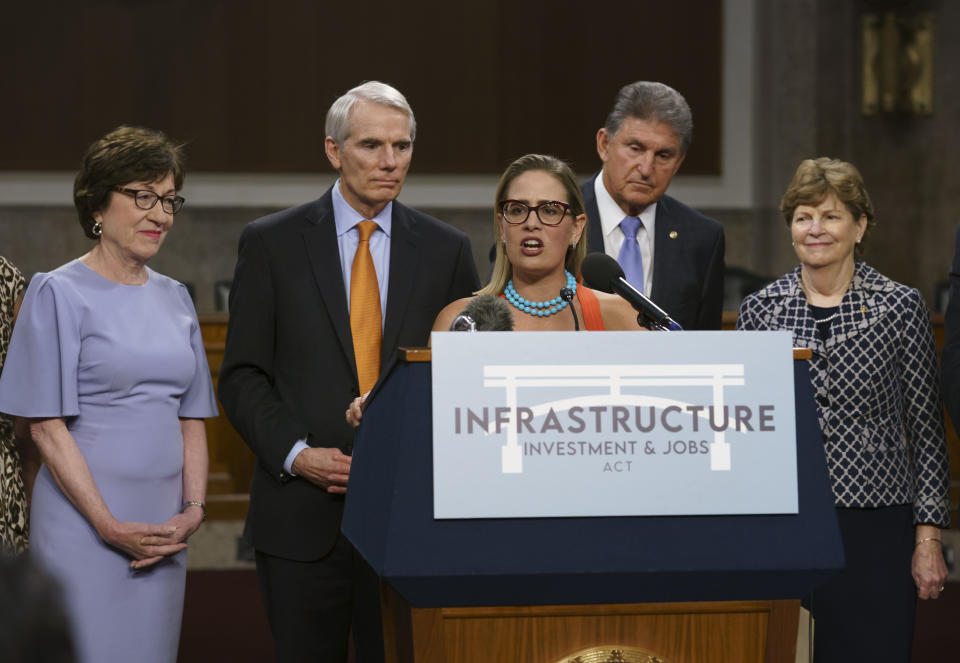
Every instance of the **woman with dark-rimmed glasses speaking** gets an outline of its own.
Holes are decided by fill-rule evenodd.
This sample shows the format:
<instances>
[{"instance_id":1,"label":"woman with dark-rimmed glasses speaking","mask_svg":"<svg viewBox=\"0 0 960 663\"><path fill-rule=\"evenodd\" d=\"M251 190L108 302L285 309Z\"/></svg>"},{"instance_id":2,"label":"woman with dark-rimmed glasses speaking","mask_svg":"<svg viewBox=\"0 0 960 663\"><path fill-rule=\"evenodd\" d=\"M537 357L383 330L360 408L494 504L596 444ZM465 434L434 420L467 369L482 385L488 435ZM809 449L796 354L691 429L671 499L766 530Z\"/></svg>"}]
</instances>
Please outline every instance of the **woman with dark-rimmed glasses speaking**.
<instances>
[{"instance_id":1,"label":"woman with dark-rimmed glasses speaking","mask_svg":"<svg viewBox=\"0 0 960 663\"><path fill-rule=\"evenodd\" d=\"M490 282L476 294L504 298L511 308L514 331L640 330L636 312L627 301L617 296L591 290L581 283L580 269L586 252L586 217L581 191L569 166L557 158L545 155L529 154L517 159L507 168L497 187L493 226L496 240L496 257ZM447 331L457 317L474 298L465 298L451 303L440 312L433 331Z\"/></svg>"}]
</instances>

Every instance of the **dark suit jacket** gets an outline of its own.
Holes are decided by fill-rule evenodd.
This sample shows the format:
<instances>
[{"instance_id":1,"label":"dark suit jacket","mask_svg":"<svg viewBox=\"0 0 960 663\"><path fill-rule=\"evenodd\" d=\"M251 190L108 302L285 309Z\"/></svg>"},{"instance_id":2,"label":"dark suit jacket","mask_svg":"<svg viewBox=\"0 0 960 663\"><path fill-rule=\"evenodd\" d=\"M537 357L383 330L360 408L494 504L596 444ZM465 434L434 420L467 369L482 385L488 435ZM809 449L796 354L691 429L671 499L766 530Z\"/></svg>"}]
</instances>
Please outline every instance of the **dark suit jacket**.
<instances>
[{"instance_id":1,"label":"dark suit jacket","mask_svg":"<svg viewBox=\"0 0 960 663\"><path fill-rule=\"evenodd\" d=\"M665 194L657 203L654 245L653 288L650 297L686 330L715 330L721 328L723 299L725 238L722 225ZM581 185L588 219L588 252L604 252L603 234L594 186L599 173Z\"/></svg>"},{"instance_id":2,"label":"dark suit jacket","mask_svg":"<svg viewBox=\"0 0 960 663\"><path fill-rule=\"evenodd\" d=\"M344 420L345 407L359 394L345 289L334 222L331 189L318 200L264 217L249 224L241 234L237 266L230 294L230 319L218 391L225 413L257 457L245 535L258 551L303 562L321 558L334 546L340 525L344 497L331 495L307 480L289 476L283 469L284 460L295 442L311 433L311 445L350 449L354 433ZM443 306L478 289L479 284L468 237L451 226L394 201L392 215L389 283L380 367L385 367L397 346L425 346L435 317Z\"/></svg>"},{"instance_id":3,"label":"dark suit jacket","mask_svg":"<svg viewBox=\"0 0 960 663\"><path fill-rule=\"evenodd\" d=\"M955 241L955 251L949 277L950 282L949 299L945 315L945 325L946 337L941 359L943 396L947 409L955 429L960 430L960 226L958 226Z\"/></svg>"}]
</instances>

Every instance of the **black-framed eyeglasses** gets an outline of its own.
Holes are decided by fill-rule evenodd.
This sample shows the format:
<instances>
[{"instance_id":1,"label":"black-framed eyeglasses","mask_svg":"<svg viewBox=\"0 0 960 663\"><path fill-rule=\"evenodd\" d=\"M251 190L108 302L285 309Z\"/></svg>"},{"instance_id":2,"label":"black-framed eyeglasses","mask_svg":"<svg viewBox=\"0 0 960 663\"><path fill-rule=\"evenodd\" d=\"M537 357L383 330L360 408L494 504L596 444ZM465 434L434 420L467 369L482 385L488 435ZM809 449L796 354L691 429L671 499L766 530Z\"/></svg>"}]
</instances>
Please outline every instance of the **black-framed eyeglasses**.
<instances>
[{"instance_id":1,"label":"black-framed eyeglasses","mask_svg":"<svg viewBox=\"0 0 960 663\"><path fill-rule=\"evenodd\" d=\"M507 223L515 225L525 223L531 211L535 212L538 218L543 225L554 226L559 225L570 209L570 205L559 201L548 201L532 206L517 200L507 200L500 203L500 214Z\"/></svg>"},{"instance_id":2,"label":"black-framed eyeglasses","mask_svg":"<svg viewBox=\"0 0 960 663\"><path fill-rule=\"evenodd\" d=\"M115 187L115 191L122 193L133 198L136 204L140 209L149 210L155 206L158 200L161 201L161 206L164 211L171 214L175 214L179 212L185 202L184 198L180 196L161 196L153 191L132 189L120 187Z\"/></svg>"}]
</instances>

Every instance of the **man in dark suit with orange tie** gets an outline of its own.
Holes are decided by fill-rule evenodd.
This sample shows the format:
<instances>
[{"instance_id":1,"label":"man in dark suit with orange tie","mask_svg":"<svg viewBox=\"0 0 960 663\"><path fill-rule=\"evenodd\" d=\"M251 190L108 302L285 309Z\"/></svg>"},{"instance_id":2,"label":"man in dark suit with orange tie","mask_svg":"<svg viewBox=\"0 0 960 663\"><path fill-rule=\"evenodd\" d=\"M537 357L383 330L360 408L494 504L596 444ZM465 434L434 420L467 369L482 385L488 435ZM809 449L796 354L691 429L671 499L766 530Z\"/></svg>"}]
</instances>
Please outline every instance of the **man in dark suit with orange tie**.
<instances>
[{"instance_id":1,"label":"man in dark suit with orange tie","mask_svg":"<svg viewBox=\"0 0 960 663\"><path fill-rule=\"evenodd\" d=\"M256 551L257 571L279 661L346 661L348 633L352 628L358 663L384 660L377 577L339 531L343 504L349 483L353 429L345 422L344 411L354 398L370 389L397 346L426 344L436 314L449 302L470 294L480 287L467 236L448 225L397 202L411 159L416 126L413 113L402 94L388 85L370 81L349 91L330 106L326 120L325 153L340 177L318 200L253 221L243 230L230 298L230 318L225 352L218 392L226 414L257 457L245 535Z\"/></svg>"},{"instance_id":2,"label":"man in dark suit with orange tie","mask_svg":"<svg viewBox=\"0 0 960 663\"><path fill-rule=\"evenodd\" d=\"M619 92L605 124L597 133L597 151L603 163L602 171L582 185L588 220L588 251L605 252L619 261L628 281L660 306L687 330L708 330L721 328L724 275L724 232L720 224L665 194L672 178L680 168L692 138L693 125L691 110L682 95L662 83L641 81L624 86Z\"/></svg>"}]
</instances>

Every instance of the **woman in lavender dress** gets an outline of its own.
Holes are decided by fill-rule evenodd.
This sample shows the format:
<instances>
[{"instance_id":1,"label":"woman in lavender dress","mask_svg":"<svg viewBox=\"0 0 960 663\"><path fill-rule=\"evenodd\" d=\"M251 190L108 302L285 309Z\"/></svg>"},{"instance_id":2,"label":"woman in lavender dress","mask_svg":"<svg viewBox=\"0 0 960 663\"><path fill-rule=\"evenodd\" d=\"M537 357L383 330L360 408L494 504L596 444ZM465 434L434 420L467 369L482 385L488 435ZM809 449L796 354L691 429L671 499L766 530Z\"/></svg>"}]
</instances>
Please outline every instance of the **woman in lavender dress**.
<instances>
[{"instance_id":1,"label":"woman in lavender dress","mask_svg":"<svg viewBox=\"0 0 960 663\"><path fill-rule=\"evenodd\" d=\"M185 578L186 540L203 522L208 460L203 420L217 413L195 310L184 286L149 269L145 263L157 253L184 200L176 194L183 181L180 150L160 132L121 126L90 146L75 182L74 199L85 234L97 243L89 253L49 273L35 275L27 290L0 383L0 411L30 419L30 431L45 463L35 482L31 513L31 554L62 583L81 661L92 663L119 661L174 662L178 646Z\"/></svg>"}]
</instances>

